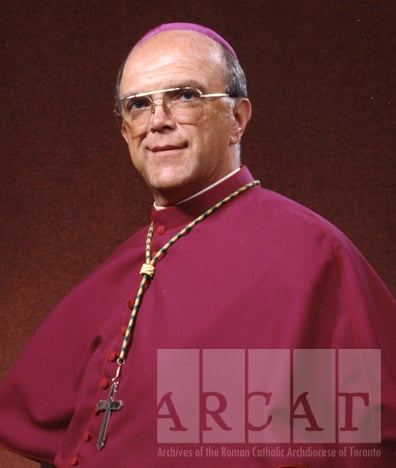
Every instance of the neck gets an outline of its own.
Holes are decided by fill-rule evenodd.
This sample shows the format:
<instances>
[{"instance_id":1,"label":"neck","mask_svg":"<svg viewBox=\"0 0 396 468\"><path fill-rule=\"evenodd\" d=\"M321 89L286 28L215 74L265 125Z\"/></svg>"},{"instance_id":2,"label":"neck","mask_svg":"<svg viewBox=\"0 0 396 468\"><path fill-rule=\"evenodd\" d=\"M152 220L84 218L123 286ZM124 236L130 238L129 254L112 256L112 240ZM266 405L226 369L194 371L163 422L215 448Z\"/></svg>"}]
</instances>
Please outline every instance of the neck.
<instances>
[{"instance_id":1,"label":"neck","mask_svg":"<svg viewBox=\"0 0 396 468\"><path fill-rule=\"evenodd\" d=\"M179 204L170 206L165 209L156 209L153 205L151 212L151 219L157 227L161 225L166 226L168 230L173 226L182 226L188 224L193 219L201 214L211 206L220 200L247 183L251 182L254 178L246 167L242 166L240 170L235 174L231 176L207 190L189 200ZM165 238L167 240L167 234L160 236L155 236L154 241L160 243L154 249L161 248Z\"/></svg>"},{"instance_id":2,"label":"neck","mask_svg":"<svg viewBox=\"0 0 396 468\"><path fill-rule=\"evenodd\" d=\"M173 204L174 205L176 206L193 199L215 187L220 184L224 181L231 177L238 172L242 168L238 167L239 168L235 169L226 175L215 182L207 186L201 190ZM154 203L154 208L157 210L161 210L166 208L169 206L158 205L155 200Z\"/></svg>"}]
</instances>

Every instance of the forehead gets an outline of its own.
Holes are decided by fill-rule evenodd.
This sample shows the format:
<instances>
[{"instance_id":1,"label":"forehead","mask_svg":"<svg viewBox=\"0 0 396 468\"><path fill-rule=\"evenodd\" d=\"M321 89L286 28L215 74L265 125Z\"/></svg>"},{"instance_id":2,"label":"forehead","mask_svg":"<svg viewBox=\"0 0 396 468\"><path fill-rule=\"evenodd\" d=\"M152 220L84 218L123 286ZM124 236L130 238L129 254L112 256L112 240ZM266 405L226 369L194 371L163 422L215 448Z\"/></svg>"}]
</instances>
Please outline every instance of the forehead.
<instances>
[{"instance_id":1,"label":"forehead","mask_svg":"<svg viewBox=\"0 0 396 468\"><path fill-rule=\"evenodd\" d=\"M125 64L120 85L120 91L121 95L137 92L141 92L165 88L171 86L193 83L200 83L202 87L213 90L222 91L219 87L224 87L225 74L224 70L225 64L223 51L221 46L213 40L203 35L193 31L165 31L151 37L132 50Z\"/></svg>"}]
</instances>

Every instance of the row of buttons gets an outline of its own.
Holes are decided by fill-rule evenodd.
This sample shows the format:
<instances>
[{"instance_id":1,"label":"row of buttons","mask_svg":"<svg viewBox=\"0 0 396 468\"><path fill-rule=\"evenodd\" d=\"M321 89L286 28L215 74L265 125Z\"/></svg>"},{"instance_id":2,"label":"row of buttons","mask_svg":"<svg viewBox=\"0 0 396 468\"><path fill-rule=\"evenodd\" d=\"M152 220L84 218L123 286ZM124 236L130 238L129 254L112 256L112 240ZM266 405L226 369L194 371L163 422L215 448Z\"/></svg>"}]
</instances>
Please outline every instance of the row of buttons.
<instances>
[{"instance_id":1,"label":"row of buttons","mask_svg":"<svg viewBox=\"0 0 396 468\"><path fill-rule=\"evenodd\" d=\"M100 381L99 385L100 389L105 390L109 388L111 384L110 380L104 377ZM108 356L108 360L111 362L114 362L118 359L118 355L115 351L111 351ZM92 440L93 436L90 432L84 432L82 439L85 442L89 442ZM70 466L77 466L80 462L79 456L73 456L70 461ZM166 232L166 227L161 225L157 227L156 231L160 236ZM128 301L128 308L131 310L134 304L130 298ZM127 327L123 326L121 329L121 333L124 335L126 331ZM95 414L98 414L96 405L94 409Z\"/></svg>"},{"instance_id":2,"label":"row of buttons","mask_svg":"<svg viewBox=\"0 0 396 468\"><path fill-rule=\"evenodd\" d=\"M111 383L107 378L103 378L100 380L99 387L103 390L104 390L108 389ZM91 441L93 437L93 435L92 434L88 432L84 432L83 436L82 438L83 442L87 443ZM73 456L70 460L69 462L70 466L78 466L80 462L80 460L78 456ZM118 359L118 355L115 351L111 351L108 357L109 361L114 362ZM95 406L94 410L95 414L97 414L97 410ZM123 330L124 334L125 330ZM128 305L129 307L129 302Z\"/></svg>"}]
</instances>

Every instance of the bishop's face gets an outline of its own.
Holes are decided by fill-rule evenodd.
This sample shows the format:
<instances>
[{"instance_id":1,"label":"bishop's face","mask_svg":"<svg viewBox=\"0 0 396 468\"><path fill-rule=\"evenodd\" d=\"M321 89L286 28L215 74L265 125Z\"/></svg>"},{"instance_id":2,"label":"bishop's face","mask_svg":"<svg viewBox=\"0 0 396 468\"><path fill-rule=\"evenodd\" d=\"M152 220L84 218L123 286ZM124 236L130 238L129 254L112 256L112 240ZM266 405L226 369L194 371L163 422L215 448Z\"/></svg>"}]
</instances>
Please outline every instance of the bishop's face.
<instances>
[{"instance_id":1,"label":"bishop's face","mask_svg":"<svg viewBox=\"0 0 396 468\"><path fill-rule=\"evenodd\" d=\"M159 92L152 96L155 101L159 100L143 129L136 133L124 123L123 128L123 135L127 143L133 164L144 179L151 190L157 203L164 206L172 204L185 198L208 186L238 167L239 163L236 148L244 128L230 99L226 98L203 100L201 116L194 122L180 123L165 111L160 102L163 93ZM129 56L125 65L120 85L120 96L124 97L134 94L188 85L198 88L204 93L225 93L224 59L219 45L207 37L195 32L187 31L171 31L160 33L140 44Z\"/></svg>"}]
</instances>

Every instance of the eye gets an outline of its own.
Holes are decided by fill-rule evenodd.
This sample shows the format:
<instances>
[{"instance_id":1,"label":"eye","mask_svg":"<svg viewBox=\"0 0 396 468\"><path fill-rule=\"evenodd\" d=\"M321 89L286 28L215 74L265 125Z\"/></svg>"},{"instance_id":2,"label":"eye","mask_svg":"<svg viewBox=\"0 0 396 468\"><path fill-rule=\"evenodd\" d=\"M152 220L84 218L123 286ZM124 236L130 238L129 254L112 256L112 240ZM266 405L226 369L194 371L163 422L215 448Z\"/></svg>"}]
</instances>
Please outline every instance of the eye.
<instances>
[{"instance_id":1,"label":"eye","mask_svg":"<svg viewBox=\"0 0 396 468\"><path fill-rule=\"evenodd\" d=\"M125 108L127 112L131 112L133 113L141 111L143 111L146 109L151 108L151 102L149 98L147 97L133 97L135 98L126 99L125 102Z\"/></svg>"},{"instance_id":2,"label":"eye","mask_svg":"<svg viewBox=\"0 0 396 468\"><path fill-rule=\"evenodd\" d=\"M174 96L172 98L173 101L178 101L183 102L187 101L190 102L196 100L198 100L200 97L199 91L193 88L184 88L175 92Z\"/></svg>"}]
</instances>

